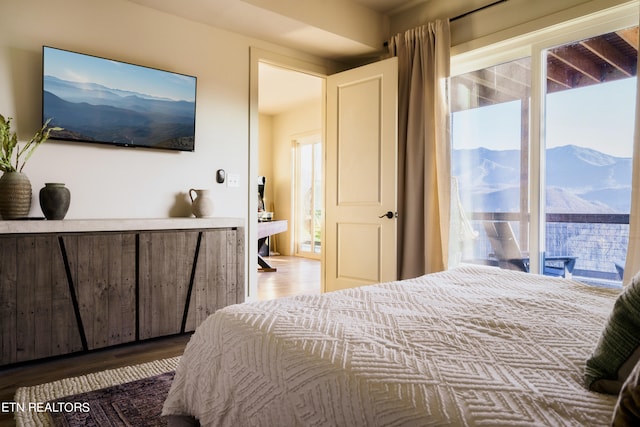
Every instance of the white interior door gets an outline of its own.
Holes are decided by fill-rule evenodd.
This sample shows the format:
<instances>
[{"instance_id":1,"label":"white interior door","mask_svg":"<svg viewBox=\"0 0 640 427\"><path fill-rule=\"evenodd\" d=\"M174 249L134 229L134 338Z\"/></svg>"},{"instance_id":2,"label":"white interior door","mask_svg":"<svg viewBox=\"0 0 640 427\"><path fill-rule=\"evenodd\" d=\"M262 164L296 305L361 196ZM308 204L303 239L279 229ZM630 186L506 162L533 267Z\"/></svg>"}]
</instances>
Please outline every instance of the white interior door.
<instances>
[{"instance_id":1,"label":"white interior door","mask_svg":"<svg viewBox=\"0 0 640 427\"><path fill-rule=\"evenodd\" d=\"M324 290L330 291L393 280L397 278L396 248L397 127L397 57L378 62L327 77L326 198L325 213Z\"/></svg>"}]
</instances>

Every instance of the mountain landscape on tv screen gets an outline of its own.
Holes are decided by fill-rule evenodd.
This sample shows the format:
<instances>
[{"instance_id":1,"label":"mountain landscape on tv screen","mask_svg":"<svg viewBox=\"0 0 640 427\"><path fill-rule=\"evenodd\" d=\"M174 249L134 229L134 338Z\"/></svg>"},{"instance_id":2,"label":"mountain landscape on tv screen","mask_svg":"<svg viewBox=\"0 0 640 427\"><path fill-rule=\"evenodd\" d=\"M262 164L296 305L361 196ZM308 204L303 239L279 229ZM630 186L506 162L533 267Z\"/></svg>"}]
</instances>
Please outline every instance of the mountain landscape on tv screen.
<instances>
[{"instance_id":1,"label":"mountain landscape on tv screen","mask_svg":"<svg viewBox=\"0 0 640 427\"><path fill-rule=\"evenodd\" d=\"M612 156L592 149L571 145L546 149L546 213L591 213L612 214L619 213L628 214L630 210L632 159ZM463 207L470 212L519 212L521 151L517 150L493 150L483 148L452 150L452 175L458 179Z\"/></svg>"},{"instance_id":2,"label":"mountain landscape on tv screen","mask_svg":"<svg viewBox=\"0 0 640 427\"><path fill-rule=\"evenodd\" d=\"M195 102L180 101L110 88L94 83L73 82L45 75L43 85L43 118L52 118L51 126L63 127L63 131L52 133L51 137L59 139L111 143L124 145L193 150L195 131Z\"/></svg>"}]
</instances>

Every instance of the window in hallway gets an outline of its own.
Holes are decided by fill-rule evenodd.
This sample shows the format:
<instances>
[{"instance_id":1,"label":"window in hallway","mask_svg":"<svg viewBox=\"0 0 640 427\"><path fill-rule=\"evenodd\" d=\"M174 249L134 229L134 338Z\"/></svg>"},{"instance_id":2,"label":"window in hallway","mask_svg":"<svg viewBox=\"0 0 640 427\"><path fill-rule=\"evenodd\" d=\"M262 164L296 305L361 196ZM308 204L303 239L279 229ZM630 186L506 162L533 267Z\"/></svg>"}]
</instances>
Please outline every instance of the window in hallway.
<instances>
[{"instance_id":1,"label":"window in hallway","mask_svg":"<svg viewBox=\"0 0 640 427\"><path fill-rule=\"evenodd\" d=\"M320 259L322 242L321 227L323 201L322 170L322 147L320 133L295 140L295 180L294 184L295 198L295 255Z\"/></svg>"}]
</instances>

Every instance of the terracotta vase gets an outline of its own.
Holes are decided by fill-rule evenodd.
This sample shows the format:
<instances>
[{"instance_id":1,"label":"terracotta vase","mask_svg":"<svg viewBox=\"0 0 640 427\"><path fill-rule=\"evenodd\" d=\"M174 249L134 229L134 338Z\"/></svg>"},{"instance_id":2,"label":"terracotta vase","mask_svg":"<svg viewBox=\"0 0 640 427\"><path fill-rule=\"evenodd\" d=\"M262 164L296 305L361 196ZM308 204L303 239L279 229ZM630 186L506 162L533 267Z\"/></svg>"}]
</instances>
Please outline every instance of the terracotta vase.
<instances>
[{"instance_id":1,"label":"terracotta vase","mask_svg":"<svg viewBox=\"0 0 640 427\"><path fill-rule=\"evenodd\" d=\"M41 208L47 220L62 220L65 216L68 210L70 203L70 190L62 183L45 183L45 187L42 188L39 193L39 199Z\"/></svg>"},{"instance_id":2,"label":"terracotta vase","mask_svg":"<svg viewBox=\"0 0 640 427\"><path fill-rule=\"evenodd\" d=\"M205 217L210 217L213 212L213 203L209 197L209 190L199 189L189 189L189 195L192 202L192 211L194 215L198 218Z\"/></svg>"},{"instance_id":3,"label":"terracotta vase","mask_svg":"<svg viewBox=\"0 0 640 427\"><path fill-rule=\"evenodd\" d=\"M3 220L8 220L19 219L28 217L31 205L32 193L32 187L29 179L24 173L18 172L5 172L0 179L0 215Z\"/></svg>"}]
</instances>

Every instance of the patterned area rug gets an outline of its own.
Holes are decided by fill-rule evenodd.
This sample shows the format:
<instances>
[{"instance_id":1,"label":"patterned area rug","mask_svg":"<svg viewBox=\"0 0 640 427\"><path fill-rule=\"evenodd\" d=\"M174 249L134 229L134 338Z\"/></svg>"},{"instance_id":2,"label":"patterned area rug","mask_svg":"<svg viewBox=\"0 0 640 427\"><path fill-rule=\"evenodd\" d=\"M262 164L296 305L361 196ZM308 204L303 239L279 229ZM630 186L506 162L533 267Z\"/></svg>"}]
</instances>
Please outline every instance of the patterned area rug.
<instances>
[{"instance_id":1,"label":"patterned area rug","mask_svg":"<svg viewBox=\"0 0 640 427\"><path fill-rule=\"evenodd\" d=\"M166 421L161 416L162 405L167 395L175 372L170 372L91 392L70 396L51 402L53 409L50 413L55 426L134 426L143 427L166 426ZM67 403L71 401L71 406ZM67 405L70 410L66 410Z\"/></svg>"},{"instance_id":2,"label":"patterned area rug","mask_svg":"<svg viewBox=\"0 0 640 427\"><path fill-rule=\"evenodd\" d=\"M176 357L133 366L103 371L79 377L70 378L32 387L18 388L14 399L16 408L15 417L17 427L49 426L162 426L167 424L160 416L161 409L172 381L175 369L180 358Z\"/></svg>"}]
</instances>

